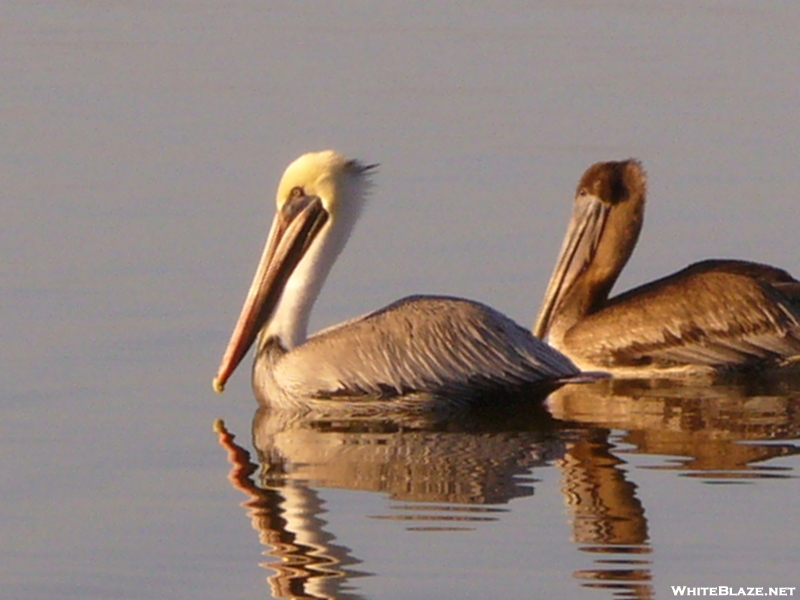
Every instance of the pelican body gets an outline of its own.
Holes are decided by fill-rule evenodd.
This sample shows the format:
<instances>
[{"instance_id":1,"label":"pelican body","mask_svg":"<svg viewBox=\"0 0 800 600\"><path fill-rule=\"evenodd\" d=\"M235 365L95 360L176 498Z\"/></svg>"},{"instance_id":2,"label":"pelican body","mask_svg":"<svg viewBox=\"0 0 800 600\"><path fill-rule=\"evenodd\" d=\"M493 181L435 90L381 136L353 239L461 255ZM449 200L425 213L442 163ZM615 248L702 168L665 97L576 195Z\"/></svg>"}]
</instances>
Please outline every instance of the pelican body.
<instances>
[{"instance_id":1,"label":"pelican body","mask_svg":"<svg viewBox=\"0 0 800 600\"><path fill-rule=\"evenodd\" d=\"M537 386L550 389L581 376L573 363L510 319L482 304L463 299L434 296L410 296L369 314L329 328L306 339L309 314L335 258L339 255L362 209L371 186L370 175L376 165L364 165L330 150L301 156L286 169L277 191L277 210L262 257L243 308L213 383L219 392L251 346L257 345L251 383L259 401L276 406L298 407L341 400L391 401L415 393L464 398Z\"/></svg>"},{"instance_id":2,"label":"pelican body","mask_svg":"<svg viewBox=\"0 0 800 600\"><path fill-rule=\"evenodd\" d=\"M617 375L682 374L768 367L790 363L800 354L800 283L782 269L740 260L707 260L609 299L610 291L632 253L642 227L646 192L646 176L638 160L630 161L598 163L589 168L579 182L567 232L534 327L534 335L548 338L551 345L565 353L581 368L605 369Z\"/></svg>"}]
</instances>

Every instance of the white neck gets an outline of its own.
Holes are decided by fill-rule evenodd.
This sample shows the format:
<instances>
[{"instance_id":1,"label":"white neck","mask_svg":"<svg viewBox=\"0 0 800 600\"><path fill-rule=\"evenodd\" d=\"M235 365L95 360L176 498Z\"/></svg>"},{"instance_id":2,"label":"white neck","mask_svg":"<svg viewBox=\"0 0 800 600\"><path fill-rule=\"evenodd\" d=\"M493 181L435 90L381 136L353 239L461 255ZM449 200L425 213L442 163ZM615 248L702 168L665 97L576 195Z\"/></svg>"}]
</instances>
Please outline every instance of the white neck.
<instances>
[{"instance_id":1,"label":"white neck","mask_svg":"<svg viewBox=\"0 0 800 600\"><path fill-rule=\"evenodd\" d=\"M263 339L277 336L285 349L289 350L303 343L307 338L308 323L311 311L333 263L333 258L320 252L325 243L321 237L299 263L287 282L272 317L262 332Z\"/></svg>"},{"instance_id":2,"label":"white neck","mask_svg":"<svg viewBox=\"0 0 800 600\"><path fill-rule=\"evenodd\" d=\"M354 181L348 186L343 186L337 212L332 214L328 222L308 249L289 278L271 318L261 333L263 341L276 336L285 349L289 350L300 345L306 341L308 333L308 322L312 308L335 261L342 250L360 214L361 208L364 202L365 190L361 182Z\"/></svg>"}]
</instances>

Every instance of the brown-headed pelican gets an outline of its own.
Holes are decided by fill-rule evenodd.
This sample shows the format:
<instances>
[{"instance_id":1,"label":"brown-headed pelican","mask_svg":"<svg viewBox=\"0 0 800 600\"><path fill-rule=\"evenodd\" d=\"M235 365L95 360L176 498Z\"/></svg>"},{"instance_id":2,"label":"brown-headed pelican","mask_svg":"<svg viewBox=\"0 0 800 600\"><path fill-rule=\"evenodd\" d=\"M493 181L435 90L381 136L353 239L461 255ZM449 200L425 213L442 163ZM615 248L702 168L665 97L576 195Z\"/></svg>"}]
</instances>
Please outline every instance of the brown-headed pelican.
<instances>
[{"instance_id":1,"label":"brown-headed pelican","mask_svg":"<svg viewBox=\"0 0 800 600\"><path fill-rule=\"evenodd\" d=\"M588 169L579 182L567 232L534 327L534 335L548 338L551 345L565 353L581 368L602 368L618 375L675 374L781 365L800 355L800 283L783 270L766 265L736 260L707 260L609 299L610 291L633 250L642 226L647 179L639 161L597 163Z\"/></svg>"},{"instance_id":2,"label":"brown-headed pelican","mask_svg":"<svg viewBox=\"0 0 800 600\"><path fill-rule=\"evenodd\" d=\"M369 174L375 165L365 165L330 150L301 156L287 167L277 190L277 211L255 277L214 381L215 390L220 391L254 341L257 347L252 376L253 390L260 401L274 405L295 407L338 399L387 400L419 392L461 398L528 387L552 389L569 380L581 379L579 370L567 358L500 313L480 303L456 298L429 296L409 296L379 310L331 327L306 339L309 314L333 262L342 249L360 213L370 188Z\"/></svg>"}]
</instances>

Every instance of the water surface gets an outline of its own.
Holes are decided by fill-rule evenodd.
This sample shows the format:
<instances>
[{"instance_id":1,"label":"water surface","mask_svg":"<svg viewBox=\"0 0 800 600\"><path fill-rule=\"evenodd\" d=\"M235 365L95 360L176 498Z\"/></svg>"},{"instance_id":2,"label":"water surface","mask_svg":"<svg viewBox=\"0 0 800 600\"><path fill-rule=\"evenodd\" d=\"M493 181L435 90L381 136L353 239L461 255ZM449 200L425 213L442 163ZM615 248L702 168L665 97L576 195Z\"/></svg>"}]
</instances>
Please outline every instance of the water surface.
<instances>
[{"instance_id":1,"label":"water surface","mask_svg":"<svg viewBox=\"0 0 800 600\"><path fill-rule=\"evenodd\" d=\"M686 2L530 3L352 2L340 7L311 2L69 2L5 2L0 9L1 204L0 437L3 494L0 587L12 598L249 598L282 593L265 579L284 575L258 566L318 548L330 577L304 594L385 598L527 596L549 597L671 597L668 585L797 585L797 430L795 385L757 389L747 382L716 390L611 389L563 392L550 417L432 431L418 424L371 432L300 426L275 439L273 463L265 460L259 438L249 439L255 408L244 367L219 399L209 385L266 236L276 182L284 166L301 152L332 146L381 166L371 204L336 267L312 317L313 330L370 310L412 292L448 293L482 300L527 325L533 320L565 228L574 185L591 162L635 156L648 168L650 191L644 232L620 289L666 274L702 257L737 257L769 262L798 274L796 202L800 83L800 11L793 2ZM219 416L259 468L232 487L226 455L211 428ZM255 516L239 505L262 493L293 508L307 502L305 517L255 527ZM277 549L258 535L292 526L315 535L310 550ZM329 470L337 450L358 448L338 472ZM265 479L264 464L286 464L282 477ZM331 455L301 455L331 445Z\"/></svg>"}]
</instances>

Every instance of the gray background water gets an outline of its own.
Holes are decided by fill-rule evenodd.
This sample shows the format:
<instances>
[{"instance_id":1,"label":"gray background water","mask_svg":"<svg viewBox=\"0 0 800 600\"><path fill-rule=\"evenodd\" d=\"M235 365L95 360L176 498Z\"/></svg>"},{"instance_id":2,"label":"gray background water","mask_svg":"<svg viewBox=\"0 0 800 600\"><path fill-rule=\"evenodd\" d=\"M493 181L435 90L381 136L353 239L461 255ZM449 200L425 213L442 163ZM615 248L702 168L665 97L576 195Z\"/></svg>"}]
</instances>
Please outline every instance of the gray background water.
<instances>
[{"instance_id":1,"label":"gray background water","mask_svg":"<svg viewBox=\"0 0 800 600\"><path fill-rule=\"evenodd\" d=\"M652 279L705 256L742 257L775 264L798 274L797 156L800 137L800 7L794 2L366 2L273 2L4 2L0 7L0 252L0 378L0 483L2 487L0 587L7 598L250 598L270 594L258 539L226 479L225 453L217 446L210 423L221 415L246 446L254 407L244 367L220 399L209 385L255 266L272 214L275 185L285 165L303 151L331 147L381 165L372 202L328 282L313 317L312 330L373 309L410 292L446 293L480 299L528 325L534 317L565 228L576 180L591 162L635 156L648 168L650 191L644 234L618 289ZM609 597L611 592L584 589L576 572L597 567L574 536L563 488L564 458L545 456L533 469L535 495L501 503L503 511L462 531L415 531L397 518L370 518L399 512L386 494L320 486L326 528L373 576L348 579L345 585L369 598L473 597ZM710 485L701 477L681 477L667 447L648 447L625 436L642 424L594 415L612 429L611 440L649 520L647 582L631 593L670 598L669 585L796 585L797 457L769 459L766 465L789 477L732 479L741 485ZM782 435L796 438L793 398L779 395Z\"/></svg>"}]
</instances>

